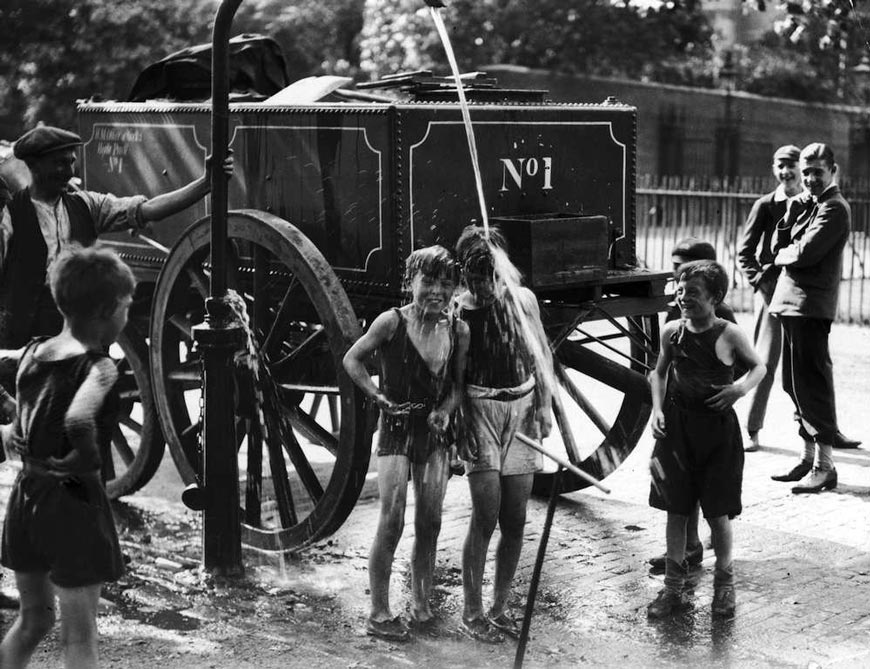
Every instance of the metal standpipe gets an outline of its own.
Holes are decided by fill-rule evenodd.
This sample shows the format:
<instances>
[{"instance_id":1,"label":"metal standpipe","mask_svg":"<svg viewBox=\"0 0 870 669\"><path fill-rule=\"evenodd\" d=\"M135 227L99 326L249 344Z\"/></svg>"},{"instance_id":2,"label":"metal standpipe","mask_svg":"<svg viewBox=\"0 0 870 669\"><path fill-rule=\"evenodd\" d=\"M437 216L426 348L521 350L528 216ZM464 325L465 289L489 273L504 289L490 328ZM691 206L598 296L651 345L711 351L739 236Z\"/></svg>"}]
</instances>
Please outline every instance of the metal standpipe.
<instances>
[{"instance_id":1,"label":"metal standpipe","mask_svg":"<svg viewBox=\"0 0 870 669\"><path fill-rule=\"evenodd\" d=\"M203 489L201 499L203 510L203 567L210 573L221 576L238 576L244 573L241 552L239 481L235 425L233 362L235 354L242 348L244 332L229 306L227 295L227 234L228 182L221 166L228 155L229 96L229 35L232 20L242 0L223 0L217 10L213 31L212 60L211 231L211 261L210 296L206 303L207 321L194 329L194 340L202 352L203 424Z\"/></svg>"}]
</instances>

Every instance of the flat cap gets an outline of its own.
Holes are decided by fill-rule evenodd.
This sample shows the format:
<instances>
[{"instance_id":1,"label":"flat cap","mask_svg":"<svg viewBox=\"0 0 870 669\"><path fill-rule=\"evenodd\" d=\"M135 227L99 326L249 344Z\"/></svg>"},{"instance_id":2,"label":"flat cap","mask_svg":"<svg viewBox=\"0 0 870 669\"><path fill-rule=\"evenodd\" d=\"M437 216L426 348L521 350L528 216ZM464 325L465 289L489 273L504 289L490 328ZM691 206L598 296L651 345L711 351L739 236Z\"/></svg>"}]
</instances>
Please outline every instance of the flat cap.
<instances>
[{"instance_id":1,"label":"flat cap","mask_svg":"<svg viewBox=\"0 0 870 669\"><path fill-rule=\"evenodd\" d=\"M692 260L716 260L716 251L713 245L709 242L693 237L689 237L681 240L676 244L671 253L672 256L679 256L687 261Z\"/></svg>"},{"instance_id":2,"label":"flat cap","mask_svg":"<svg viewBox=\"0 0 870 669\"><path fill-rule=\"evenodd\" d=\"M22 160L39 157L55 151L74 147L83 144L80 136L69 131L50 126L38 126L23 134L13 145L13 152L15 157Z\"/></svg>"},{"instance_id":3,"label":"flat cap","mask_svg":"<svg viewBox=\"0 0 870 669\"><path fill-rule=\"evenodd\" d=\"M793 162L798 162L800 155L800 149L794 145L785 145L778 148L775 152L773 158L774 161L781 160L785 160Z\"/></svg>"}]
</instances>

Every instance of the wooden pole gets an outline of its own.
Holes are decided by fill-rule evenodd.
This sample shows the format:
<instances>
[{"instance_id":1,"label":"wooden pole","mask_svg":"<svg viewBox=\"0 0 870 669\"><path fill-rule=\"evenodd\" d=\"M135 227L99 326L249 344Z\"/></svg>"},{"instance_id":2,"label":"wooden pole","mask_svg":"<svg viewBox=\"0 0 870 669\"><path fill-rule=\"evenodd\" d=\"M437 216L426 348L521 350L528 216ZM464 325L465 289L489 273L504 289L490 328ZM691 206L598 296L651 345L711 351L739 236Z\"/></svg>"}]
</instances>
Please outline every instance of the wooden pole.
<instances>
[{"instance_id":1,"label":"wooden pole","mask_svg":"<svg viewBox=\"0 0 870 669\"><path fill-rule=\"evenodd\" d=\"M516 435L518 439L526 445L542 454L555 462L563 468L568 470L577 475L609 495L612 491L595 478L567 460L548 451L538 442L532 439L523 433L517 432Z\"/></svg>"}]
</instances>

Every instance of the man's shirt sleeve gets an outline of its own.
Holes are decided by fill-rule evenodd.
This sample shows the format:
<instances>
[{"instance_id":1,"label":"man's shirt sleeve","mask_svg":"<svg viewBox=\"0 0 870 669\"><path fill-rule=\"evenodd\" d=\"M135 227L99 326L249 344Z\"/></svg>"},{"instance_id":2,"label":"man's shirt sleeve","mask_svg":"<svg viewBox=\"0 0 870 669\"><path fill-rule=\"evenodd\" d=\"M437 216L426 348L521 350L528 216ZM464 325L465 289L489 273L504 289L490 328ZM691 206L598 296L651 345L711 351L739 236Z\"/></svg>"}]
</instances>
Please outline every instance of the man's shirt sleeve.
<instances>
[{"instance_id":1,"label":"man's shirt sleeve","mask_svg":"<svg viewBox=\"0 0 870 669\"><path fill-rule=\"evenodd\" d=\"M139 230L145 227L146 223L142 217L141 210L142 205L148 198L140 195L125 197L120 197L110 194L97 193L89 191L79 191L76 195L82 198L86 203L94 221L97 235L130 229Z\"/></svg>"}]
</instances>

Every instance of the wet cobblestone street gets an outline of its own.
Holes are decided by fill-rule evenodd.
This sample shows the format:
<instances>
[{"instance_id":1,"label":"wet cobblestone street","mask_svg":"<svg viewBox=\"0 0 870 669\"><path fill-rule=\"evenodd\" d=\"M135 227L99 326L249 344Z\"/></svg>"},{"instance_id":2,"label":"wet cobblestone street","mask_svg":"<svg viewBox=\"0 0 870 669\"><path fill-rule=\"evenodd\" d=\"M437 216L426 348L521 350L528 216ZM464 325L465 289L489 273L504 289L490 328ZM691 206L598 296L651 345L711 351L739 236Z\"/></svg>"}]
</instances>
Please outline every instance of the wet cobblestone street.
<instances>
[{"instance_id":1,"label":"wet cobblestone street","mask_svg":"<svg viewBox=\"0 0 870 669\"><path fill-rule=\"evenodd\" d=\"M769 475L789 469L796 461L799 444L786 396L776 386L760 451L746 455L743 514L734 522L738 609L734 620L714 621L711 615L713 552L706 548L691 611L654 624L647 620L646 607L662 585L662 577L649 575L647 559L663 551L665 514L649 508L647 462L653 444L648 432L623 466L607 480L612 496L591 489L566 495L558 505L540 585L525 667L621 666L626 667L870 667L870 433L866 407L870 380L870 330L835 326L832 341L842 432L865 441L865 448L835 452L839 488L818 495L792 496L789 484L772 482ZM516 644L486 646L464 639L457 632L462 600L460 563L470 499L464 477L449 482L436 573L435 610L440 621L434 636L421 636L402 646L366 637L368 551L377 516L377 501L368 489L343 527L330 539L291 559L246 554L247 576L240 584L216 584L199 576L199 518L176 503L164 500L155 481L119 507L118 519L132 571L119 583L106 588L99 624L101 656L106 667L248 667L512 667ZM526 538L513 603L521 616L548 502L536 497L530 504ZM409 564L413 525L409 521L397 553L393 583L394 612L404 611L409 595ZM55 635L38 651L33 668L59 666ZM4 505L14 472L4 465L0 480L0 496ZM13 612L0 612L0 625L6 629ZM8 572L1 585L11 591ZM702 539L710 535L702 522Z\"/></svg>"}]
</instances>

